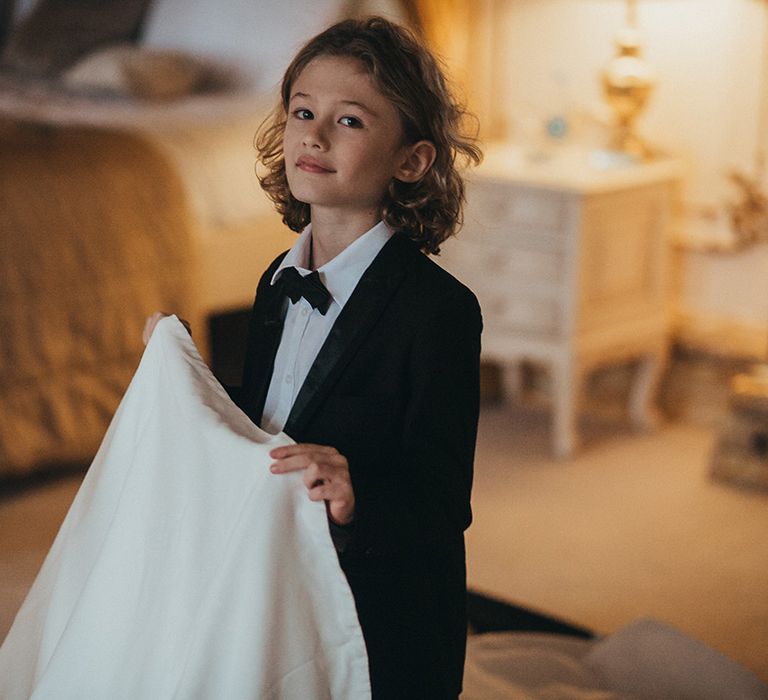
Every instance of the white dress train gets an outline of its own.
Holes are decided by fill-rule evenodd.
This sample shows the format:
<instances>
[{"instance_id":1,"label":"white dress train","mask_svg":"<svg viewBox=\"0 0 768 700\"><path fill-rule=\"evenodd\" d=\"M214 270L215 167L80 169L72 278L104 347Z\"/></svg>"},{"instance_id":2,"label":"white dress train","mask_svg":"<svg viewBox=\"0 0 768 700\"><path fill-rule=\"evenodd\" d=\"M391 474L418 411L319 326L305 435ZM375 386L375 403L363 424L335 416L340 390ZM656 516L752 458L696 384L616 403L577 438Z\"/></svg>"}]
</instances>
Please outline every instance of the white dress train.
<instances>
[{"instance_id":1,"label":"white dress train","mask_svg":"<svg viewBox=\"0 0 768 700\"><path fill-rule=\"evenodd\" d=\"M185 329L174 316L158 323L138 368L49 553L0 650L0 699L7 700L164 700L358 699L370 697L367 655L353 599L329 535L324 504L309 501L299 473L271 475L269 449L292 441L285 434L271 436L257 428L233 403L205 365Z\"/></svg>"}]
</instances>

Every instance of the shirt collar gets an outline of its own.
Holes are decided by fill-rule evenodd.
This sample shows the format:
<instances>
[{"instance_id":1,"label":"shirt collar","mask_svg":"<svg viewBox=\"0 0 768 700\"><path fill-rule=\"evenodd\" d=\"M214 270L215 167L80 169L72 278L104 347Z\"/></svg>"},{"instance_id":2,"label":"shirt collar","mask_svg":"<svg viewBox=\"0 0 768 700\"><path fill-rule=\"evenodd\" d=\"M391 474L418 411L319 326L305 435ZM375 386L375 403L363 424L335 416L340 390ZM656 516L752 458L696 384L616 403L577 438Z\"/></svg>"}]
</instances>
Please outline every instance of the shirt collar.
<instances>
[{"instance_id":1,"label":"shirt collar","mask_svg":"<svg viewBox=\"0 0 768 700\"><path fill-rule=\"evenodd\" d=\"M366 270L392 235L392 230L382 220L350 244L338 255L318 269L321 281L325 284L334 301L343 308ZM303 276L310 273L308 266L311 237L311 223L303 230L298 239L286 255L272 277L271 284L275 284L283 269L294 266Z\"/></svg>"}]
</instances>

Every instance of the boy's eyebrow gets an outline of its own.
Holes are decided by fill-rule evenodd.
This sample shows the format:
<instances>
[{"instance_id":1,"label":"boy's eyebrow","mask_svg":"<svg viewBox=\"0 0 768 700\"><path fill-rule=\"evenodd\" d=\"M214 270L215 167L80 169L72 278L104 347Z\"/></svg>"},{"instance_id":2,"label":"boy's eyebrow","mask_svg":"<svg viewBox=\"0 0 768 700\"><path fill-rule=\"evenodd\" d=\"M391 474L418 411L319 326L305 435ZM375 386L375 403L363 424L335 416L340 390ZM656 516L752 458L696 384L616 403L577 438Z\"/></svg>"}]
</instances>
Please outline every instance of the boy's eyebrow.
<instances>
[{"instance_id":1,"label":"boy's eyebrow","mask_svg":"<svg viewBox=\"0 0 768 700\"><path fill-rule=\"evenodd\" d=\"M356 106L373 116L377 116L379 114L365 104L358 101L352 100L341 100L341 103L347 105Z\"/></svg>"},{"instance_id":2,"label":"boy's eyebrow","mask_svg":"<svg viewBox=\"0 0 768 700\"><path fill-rule=\"evenodd\" d=\"M371 115L375 117L379 116L377 112L369 107L364 103L354 100L340 100L339 102L345 105L356 106ZM289 102L297 98L310 98L311 94L300 92L296 92L291 95Z\"/></svg>"}]
</instances>

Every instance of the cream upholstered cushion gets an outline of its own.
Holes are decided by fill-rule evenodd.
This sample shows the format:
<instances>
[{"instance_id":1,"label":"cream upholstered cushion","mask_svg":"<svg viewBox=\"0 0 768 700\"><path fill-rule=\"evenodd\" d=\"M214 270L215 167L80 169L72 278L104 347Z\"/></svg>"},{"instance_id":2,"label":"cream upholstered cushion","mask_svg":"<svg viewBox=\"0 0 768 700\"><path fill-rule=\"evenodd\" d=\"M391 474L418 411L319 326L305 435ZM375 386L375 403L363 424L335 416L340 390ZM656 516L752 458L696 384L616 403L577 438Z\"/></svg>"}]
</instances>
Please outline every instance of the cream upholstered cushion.
<instances>
[{"instance_id":1,"label":"cream upholstered cushion","mask_svg":"<svg viewBox=\"0 0 768 700\"><path fill-rule=\"evenodd\" d=\"M68 89L86 92L98 92L143 99L171 99L194 93L225 87L228 80L221 68L205 60L180 51L146 49L129 45L117 45L94 52L82 59L62 74L61 80Z\"/></svg>"},{"instance_id":2,"label":"cream upholstered cushion","mask_svg":"<svg viewBox=\"0 0 768 700\"><path fill-rule=\"evenodd\" d=\"M601 678L606 688L626 693L638 700L718 700L725 698L744 700L768 700L768 689L754 673L710 647L663 622L648 618L636 621L596 643L584 659L585 665Z\"/></svg>"}]
</instances>

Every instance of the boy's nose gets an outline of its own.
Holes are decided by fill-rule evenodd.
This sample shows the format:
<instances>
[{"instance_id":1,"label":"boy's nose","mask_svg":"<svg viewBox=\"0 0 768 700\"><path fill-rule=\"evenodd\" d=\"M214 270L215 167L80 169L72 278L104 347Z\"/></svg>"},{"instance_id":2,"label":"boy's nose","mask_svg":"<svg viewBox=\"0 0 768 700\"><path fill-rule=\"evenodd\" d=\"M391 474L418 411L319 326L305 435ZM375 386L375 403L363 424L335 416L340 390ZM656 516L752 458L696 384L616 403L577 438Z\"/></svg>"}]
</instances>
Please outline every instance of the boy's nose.
<instances>
[{"instance_id":1,"label":"boy's nose","mask_svg":"<svg viewBox=\"0 0 768 700\"><path fill-rule=\"evenodd\" d=\"M328 145L328 141L325 128L317 121L312 121L310 126L306 129L302 142L304 146L321 150L325 150Z\"/></svg>"}]
</instances>

